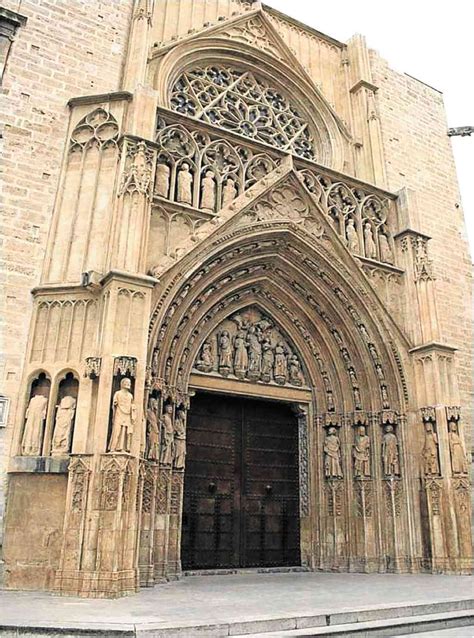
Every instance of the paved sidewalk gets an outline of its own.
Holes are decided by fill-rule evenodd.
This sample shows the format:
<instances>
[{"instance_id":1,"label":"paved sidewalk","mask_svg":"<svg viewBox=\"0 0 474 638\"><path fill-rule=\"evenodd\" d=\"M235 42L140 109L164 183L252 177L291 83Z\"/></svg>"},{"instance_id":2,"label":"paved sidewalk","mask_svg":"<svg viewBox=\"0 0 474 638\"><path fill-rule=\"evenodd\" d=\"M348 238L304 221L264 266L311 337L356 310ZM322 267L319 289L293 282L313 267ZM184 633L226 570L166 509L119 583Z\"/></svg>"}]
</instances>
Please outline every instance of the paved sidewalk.
<instances>
[{"instance_id":1,"label":"paved sidewalk","mask_svg":"<svg viewBox=\"0 0 474 638\"><path fill-rule=\"evenodd\" d=\"M206 624L334 613L349 610L381 608L401 605L432 604L443 601L460 600L474 597L474 578L470 576L304 573L241 573L229 575L186 577L179 581L142 590L135 596L113 600L94 600L55 596L48 593L0 591L0 622L7 625L11 623L20 626L70 623L116 626L156 623L171 624Z\"/></svg>"}]
</instances>

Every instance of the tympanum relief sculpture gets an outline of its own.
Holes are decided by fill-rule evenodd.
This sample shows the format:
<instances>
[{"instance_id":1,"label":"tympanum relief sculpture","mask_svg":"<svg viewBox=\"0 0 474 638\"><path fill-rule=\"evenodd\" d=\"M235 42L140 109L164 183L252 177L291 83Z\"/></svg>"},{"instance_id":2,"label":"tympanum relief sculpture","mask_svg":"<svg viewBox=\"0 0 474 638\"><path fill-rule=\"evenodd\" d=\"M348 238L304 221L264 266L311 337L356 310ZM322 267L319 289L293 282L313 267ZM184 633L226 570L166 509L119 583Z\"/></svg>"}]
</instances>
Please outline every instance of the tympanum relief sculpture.
<instances>
[{"instance_id":1,"label":"tympanum relief sculpture","mask_svg":"<svg viewBox=\"0 0 474 638\"><path fill-rule=\"evenodd\" d=\"M61 400L57 408L52 445L52 456L59 456L69 454L70 449L72 429L76 407L76 399L71 396L64 396Z\"/></svg>"},{"instance_id":2,"label":"tympanum relief sculpture","mask_svg":"<svg viewBox=\"0 0 474 638\"><path fill-rule=\"evenodd\" d=\"M120 389L115 393L113 398L112 419L113 423L112 430L112 434L108 451L113 452L130 452L136 416L136 408L134 402L134 398L131 392L131 383L130 379L126 377L121 380L120 385Z\"/></svg>"},{"instance_id":3,"label":"tympanum relief sculpture","mask_svg":"<svg viewBox=\"0 0 474 638\"><path fill-rule=\"evenodd\" d=\"M223 322L206 340L202 345L194 365L195 370L204 373L213 373L222 376L264 383L287 384L299 387L306 385L305 377L300 359L294 348L271 319L262 314L258 309L251 307L232 316Z\"/></svg>"}]
</instances>

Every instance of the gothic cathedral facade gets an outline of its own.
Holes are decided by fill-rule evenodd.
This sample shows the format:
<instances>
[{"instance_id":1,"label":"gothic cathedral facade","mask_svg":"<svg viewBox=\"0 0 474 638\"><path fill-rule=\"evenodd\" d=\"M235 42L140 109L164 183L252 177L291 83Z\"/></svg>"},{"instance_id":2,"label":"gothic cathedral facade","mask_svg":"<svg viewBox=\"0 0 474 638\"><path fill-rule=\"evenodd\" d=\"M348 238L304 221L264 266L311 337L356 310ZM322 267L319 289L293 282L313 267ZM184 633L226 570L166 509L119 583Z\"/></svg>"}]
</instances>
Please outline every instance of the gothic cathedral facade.
<instances>
[{"instance_id":1,"label":"gothic cathedral facade","mask_svg":"<svg viewBox=\"0 0 474 638\"><path fill-rule=\"evenodd\" d=\"M23 256L33 271L24 279L12 267L7 278L26 310L21 316L7 315L18 336L6 349L19 378L7 385L11 418L4 542L7 586L94 597L119 597L197 569L286 566L347 572L468 573L472 570L468 452L471 381L468 249L458 231L463 222L441 97L436 90L394 71L357 35L345 44L251 0L137 0L118 3L105 1L99 17L93 3L70 16L49 16L50 41L39 4L24 2L25 17L6 11L17 28L3 78L21 128L6 127L6 149L24 145L17 191L30 171L34 191L22 210L29 221L38 218L37 250ZM41 74L53 58L78 79ZM34 61L29 81L25 59L44 56L44 66Z\"/></svg>"}]
</instances>

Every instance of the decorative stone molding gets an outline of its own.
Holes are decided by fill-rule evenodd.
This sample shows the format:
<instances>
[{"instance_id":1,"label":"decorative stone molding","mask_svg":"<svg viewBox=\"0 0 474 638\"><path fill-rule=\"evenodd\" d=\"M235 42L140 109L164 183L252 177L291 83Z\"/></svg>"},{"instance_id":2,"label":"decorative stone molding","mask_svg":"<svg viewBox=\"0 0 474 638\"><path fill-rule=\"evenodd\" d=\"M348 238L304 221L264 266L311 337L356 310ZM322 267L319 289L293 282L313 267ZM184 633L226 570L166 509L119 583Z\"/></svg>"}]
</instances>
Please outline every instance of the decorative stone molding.
<instances>
[{"instance_id":1,"label":"decorative stone molding","mask_svg":"<svg viewBox=\"0 0 474 638\"><path fill-rule=\"evenodd\" d=\"M85 361L84 377L92 379L96 379L100 376L102 359L99 357L87 357Z\"/></svg>"},{"instance_id":2,"label":"decorative stone molding","mask_svg":"<svg viewBox=\"0 0 474 638\"><path fill-rule=\"evenodd\" d=\"M84 151L94 146L102 150L111 146L117 147L119 136L119 126L114 116L108 111L102 107L98 107L81 119L74 129L71 135L69 148L70 152Z\"/></svg>"},{"instance_id":3,"label":"decorative stone molding","mask_svg":"<svg viewBox=\"0 0 474 638\"><path fill-rule=\"evenodd\" d=\"M126 193L130 195L136 192L151 199L152 185L152 178L154 171L155 150L149 147L147 143L143 139L135 142L125 137L123 151L125 155L124 161L125 163L118 194L120 198Z\"/></svg>"},{"instance_id":4,"label":"decorative stone molding","mask_svg":"<svg viewBox=\"0 0 474 638\"><path fill-rule=\"evenodd\" d=\"M124 356L118 356L120 357L115 357L114 361L113 376L124 376L128 375L133 378L137 377L136 376L137 370L137 363L138 361L136 357Z\"/></svg>"},{"instance_id":5,"label":"decorative stone molding","mask_svg":"<svg viewBox=\"0 0 474 638\"><path fill-rule=\"evenodd\" d=\"M2 80L5 70L13 41L18 28L25 25L27 21L27 17L3 7L0 7L0 85Z\"/></svg>"}]
</instances>

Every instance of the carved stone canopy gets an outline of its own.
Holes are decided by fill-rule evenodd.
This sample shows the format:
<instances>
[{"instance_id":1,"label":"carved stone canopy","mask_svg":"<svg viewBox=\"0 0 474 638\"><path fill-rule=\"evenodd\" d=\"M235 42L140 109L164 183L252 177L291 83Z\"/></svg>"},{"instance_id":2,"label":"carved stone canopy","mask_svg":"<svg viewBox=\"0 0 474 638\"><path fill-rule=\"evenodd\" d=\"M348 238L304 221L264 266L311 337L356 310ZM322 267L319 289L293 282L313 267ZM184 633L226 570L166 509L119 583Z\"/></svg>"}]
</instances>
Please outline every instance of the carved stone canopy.
<instances>
[{"instance_id":1,"label":"carved stone canopy","mask_svg":"<svg viewBox=\"0 0 474 638\"><path fill-rule=\"evenodd\" d=\"M250 306L232 315L222 322L208 337L201 346L193 367L194 371L248 381L280 385L307 386L307 376L303 368L303 363L294 346L272 319L267 316L254 306Z\"/></svg>"}]
</instances>

